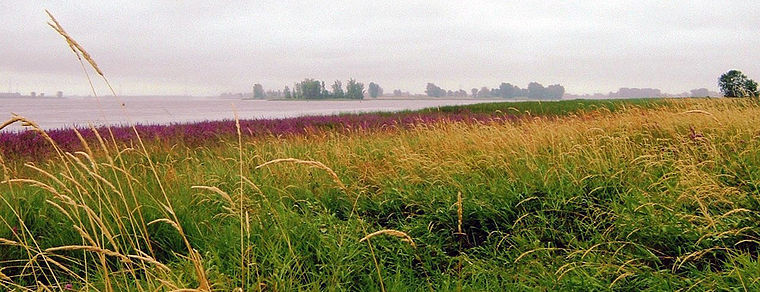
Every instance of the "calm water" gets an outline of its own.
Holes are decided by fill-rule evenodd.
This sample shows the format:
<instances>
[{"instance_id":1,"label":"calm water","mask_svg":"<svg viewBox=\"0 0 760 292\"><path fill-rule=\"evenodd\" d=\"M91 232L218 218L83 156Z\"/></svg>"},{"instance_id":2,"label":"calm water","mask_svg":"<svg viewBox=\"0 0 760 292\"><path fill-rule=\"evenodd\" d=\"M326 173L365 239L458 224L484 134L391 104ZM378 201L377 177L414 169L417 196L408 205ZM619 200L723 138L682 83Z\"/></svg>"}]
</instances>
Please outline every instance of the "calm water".
<instances>
[{"instance_id":1,"label":"calm water","mask_svg":"<svg viewBox=\"0 0 760 292\"><path fill-rule=\"evenodd\" d=\"M14 112L37 122L43 129L51 129L75 126L86 126L88 122L98 125L112 125L132 123L149 124L162 124L212 120L233 119L235 110L241 119L280 118L310 115L322 115L363 112L411 110L448 105L457 105L499 101L504 100L448 99L410 99L396 100L392 99L324 101L277 101L228 99L213 97L101 97L99 104L95 98L71 98L56 99L0 98L0 119L5 122ZM22 128L16 125L5 129L13 131Z\"/></svg>"}]
</instances>

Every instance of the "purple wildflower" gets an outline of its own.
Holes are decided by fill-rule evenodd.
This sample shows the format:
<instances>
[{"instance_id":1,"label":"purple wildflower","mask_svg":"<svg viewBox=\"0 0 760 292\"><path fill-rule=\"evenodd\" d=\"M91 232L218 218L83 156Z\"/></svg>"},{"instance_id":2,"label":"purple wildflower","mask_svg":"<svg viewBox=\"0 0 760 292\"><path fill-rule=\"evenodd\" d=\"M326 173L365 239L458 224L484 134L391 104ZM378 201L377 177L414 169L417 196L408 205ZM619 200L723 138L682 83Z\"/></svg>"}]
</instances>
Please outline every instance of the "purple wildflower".
<instances>
[{"instance_id":1,"label":"purple wildflower","mask_svg":"<svg viewBox=\"0 0 760 292\"><path fill-rule=\"evenodd\" d=\"M283 137L333 131L345 133L368 130L401 129L413 127L415 125L437 123L446 121L472 123L516 120L514 116L498 117L491 115L463 111L461 112L429 112L385 114L380 113L327 116L311 116L282 119L260 119L240 121L242 135L249 137ZM135 126L143 141L148 142L180 143L192 147L207 144L211 141L218 141L222 138L235 136L237 132L234 120L224 120L220 121L208 121L193 123L179 123L164 125L139 125ZM0 153L8 158L39 159L55 154L54 150L44 138L32 131L0 132ZM82 144L72 129L55 129L47 132L63 151L78 151L82 149ZM111 132L104 126L96 129L102 138L111 143L111 133L116 141L122 144L137 140L133 129L127 126L111 126ZM92 129L78 129L85 140L91 145L99 144Z\"/></svg>"}]
</instances>

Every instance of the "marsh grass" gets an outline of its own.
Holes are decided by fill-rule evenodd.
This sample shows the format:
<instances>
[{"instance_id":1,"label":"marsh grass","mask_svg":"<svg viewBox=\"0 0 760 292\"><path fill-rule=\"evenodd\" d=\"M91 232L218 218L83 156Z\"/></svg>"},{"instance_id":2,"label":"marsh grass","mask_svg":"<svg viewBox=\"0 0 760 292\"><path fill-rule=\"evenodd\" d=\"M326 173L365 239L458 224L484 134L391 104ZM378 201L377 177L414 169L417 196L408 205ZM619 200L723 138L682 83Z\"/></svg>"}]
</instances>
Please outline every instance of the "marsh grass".
<instances>
[{"instance_id":1,"label":"marsh grass","mask_svg":"<svg viewBox=\"0 0 760 292\"><path fill-rule=\"evenodd\" d=\"M758 109L744 100L683 100L655 109L638 108L512 123L435 123L402 130L296 136L284 139L236 139L230 143L197 148L144 145L129 150L105 149L82 146L83 152L64 154L41 164L12 169L3 160L4 240L2 284L20 289L45 286L55 290L69 283L91 290L152 290L156 288L200 287L197 270L201 269L210 289L283 290L324 288L337 289L492 289L530 287L622 289L637 288L687 288L757 287L758 203L756 198L760 143L756 140ZM408 241L407 247L379 238L386 235Z\"/></svg>"},{"instance_id":2,"label":"marsh grass","mask_svg":"<svg viewBox=\"0 0 760 292\"><path fill-rule=\"evenodd\" d=\"M587 101L515 105L512 111L525 117L516 121L494 105L441 108L435 111L488 114L501 119L470 121L440 120L398 128L321 131L276 138L245 137L239 120L235 117L235 134L201 146L141 139L137 126L132 128L136 139L118 143L111 132L105 139L94 129L95 140L86 139L84 129L76 132L79 150L67 151L31 120L14 115L0 127L20 122L42 137L56 155L38 162L0 158L2 177L0 184L0 290L176 291L409 290L692 290L760 290L759 238L760 184L760 110L753 100L656 100L657 106L641 101L617 101L590 106ZM78 47L52 16L53 25L76 53Z\"/></svg>"}]
</instances>

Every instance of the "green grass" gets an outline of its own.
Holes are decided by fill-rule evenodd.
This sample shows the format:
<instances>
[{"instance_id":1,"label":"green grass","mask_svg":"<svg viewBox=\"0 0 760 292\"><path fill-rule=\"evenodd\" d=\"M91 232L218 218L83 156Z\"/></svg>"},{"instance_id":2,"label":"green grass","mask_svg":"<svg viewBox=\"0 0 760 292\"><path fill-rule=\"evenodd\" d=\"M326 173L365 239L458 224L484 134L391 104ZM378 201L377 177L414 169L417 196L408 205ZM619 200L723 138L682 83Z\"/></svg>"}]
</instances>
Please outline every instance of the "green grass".
<instances>
[{"instance_id":1,"label":"green grass","mask_svg":"<svg viewBox=\"0 0 760 292\"><path fill-rule=\"evenodd\" d=\"M655 98L640 98L638 99L600 100L570 100L548 101L500 101L492 102L478 103L466 105L444 106L427 108L419 110L391 112L378 112L372 114L387 115L393 115L415 113L441 112L450 113L496 114L511 115L522 117L531 115L545 117L550 117L565 116L593 111L604 111L613 112L632 107L641 108L655 108L665 106L672 103L678 103L679 99Z\"/></svg>"},{"instance_id":2,"label":"green grass","mask_svg":"<svg viewBox=\"0 0 760 292\"><path fill-rule=\"evenodd\" d=\"M510 114L529 114L541 116L561 116L580 113L587 111L592 111L605 110L613 112L632 107L645 108L652 108L665 105L671 102L678 102L678 100L672 99L650 98L641 98L637 99L603 100L571 100L549 101L530 101L508 102L482 103L460 106L447 106L436 109L445 112L456 112L467 111L475 113L493 113L497 111Z\"/></svg>"},{"instance_id":3,"label":"green grass","mask_svg":"<svg viewBox=\"0 0 760 292\"><path fill-rule=\"evenodd\" d=\"M458 107L443 107L439 110L487 113L514 111L552 119L532 119L517 123L441 123L398 129L343 134L328 132L282 139L245 140L240 154L237 141L211 141L204 147L146 145L146 152L136 145L120 154L109 148L112 164L101 147L91 144L97 171L81 153L39 164L63 183L9 160L3 178L29 178L44 182L93 210L94 216L43 189L21 182L1 183L0 237L25 244L21 246L0 246L1 272L16 284L33 289L40 284L55 288L70 282L76 289L105 290L108 282L117 290L153 290L158 287L199 287L200 281L181 234L163 220L140 228L140 223L175 216L191 246L199 253L204 274L215 290L226 291L241 287L245 290L452 290L483 291L520 290L685 290L760 289L758 180L760 176L760 110L747 101L695 100L565 101L481 104ZM107 256L104 269L95 252L70 251L46 253L66 256L58 259L86 282L40 260L22 269L36 249L87 244L74 225L84 229L100 247L127 255L148 254L171 269L168 273L148 265L128 265L114 256ZM347 189L342 189L325 169L290 163L277 163L256 169L267 161L288 157L322 162L336 173ZM416 248L396 237L379 236L360 243L365 234L384 229L403 231L414 240ZM229 200L211 191L190 188L197 185L217 187L231 196ZM462 192L462 235L458 234L457 194ZM51 203L62 205L77 220L68 218ZM240 164L243 175L262 191L243 181L241 198ZM104 228L88 222L95 217L102 219ZM112 244L102 230L108 230L115 236ZM122 166L131 179L116 170Z\"/></svg>"}]
</instances>

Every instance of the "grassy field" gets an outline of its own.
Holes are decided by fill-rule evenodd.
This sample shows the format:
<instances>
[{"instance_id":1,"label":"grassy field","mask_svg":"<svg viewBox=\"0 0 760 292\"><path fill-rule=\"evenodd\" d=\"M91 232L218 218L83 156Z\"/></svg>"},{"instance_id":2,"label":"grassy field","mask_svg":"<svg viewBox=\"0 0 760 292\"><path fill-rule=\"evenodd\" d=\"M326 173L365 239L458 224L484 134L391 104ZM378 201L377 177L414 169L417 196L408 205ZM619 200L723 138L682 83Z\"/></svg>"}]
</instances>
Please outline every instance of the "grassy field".
<instances>
[{"instance_id":1,"label":"grassy field","mask_svg":"<svg viewBox=\"0 0 760 292\"><path fill-rule=\"evenodd\" d=\"M381 291L434 290L494 291L507 290L760 290L759 244L760 108L750 100L726 99L583 101L504 103L439 108L410 113L352 116L351 121L389 116L440 114L441 118L395 126L358 126L343 122L285 135L248 135L231 121L226 133L194 144L171 134L163 139L111 138L108 131L91 132L76 148L60 150L49 144L50 155L43 159L3 155L0 196L0 290L65 290L142 291L187 289L230 291L357 290ZM474 119L449 118L471 115Z\"/></svg>"},{"instance_id":2,"label":"grassy field","mask_svg":"<svg viewBox=\"0 0 760 292\"><path fill-rule=\"evenodd\" d=\"M135 129L139 132L142 139L146 141L162 140L170 147L178 143L189 147L206 146L210 140L236 139L238 124L243 138L268 137L285 137L325 131L348 133L370 129L389 128L404 128L420 124L426 124L444 121L469 122L484 122L498 120L517 120L532 116L553 117L569 115L591 110L600 110L615 111L632 105L649 108L659 106L661 101L646 99L631 100L559 101L547 102L527 102L480 104L465 106L440 107L414 111L363 113L365 114L345 114L334 116L310 116L284 119L228 120L166 125L136 125L134 130L131 126L100 127L96 129L81 128L77 131L71 128L47 130L46 133L62 151L75 152L82 148L82 138L88 143L99 144L96 133L110 142L120 144L136 141ZM45 137L32 131L17 133L3 133L0 137L0 154L10 160L37 161L57 154Z\"/></svg>"}]
</instances>

